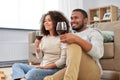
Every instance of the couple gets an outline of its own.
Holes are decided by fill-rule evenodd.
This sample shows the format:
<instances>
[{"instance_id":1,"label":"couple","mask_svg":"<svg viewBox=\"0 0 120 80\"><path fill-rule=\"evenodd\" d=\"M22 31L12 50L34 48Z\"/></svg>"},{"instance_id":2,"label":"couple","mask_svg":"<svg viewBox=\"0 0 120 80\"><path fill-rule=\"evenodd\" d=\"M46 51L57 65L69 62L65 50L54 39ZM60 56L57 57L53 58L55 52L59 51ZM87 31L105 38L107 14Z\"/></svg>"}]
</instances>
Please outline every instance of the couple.
<instances>
[{"instance_id":1,"label":"couple","mask_svg":"<svg viewBox=\"0 0 120 80\"><path fill-rule=\"evenodd\" d=\"M103 55L103 38L101 34L98 30L90 28L87 27L88 17L87 13L84 10L80 9L75 9L72 11L71 20L71 24L72 28L74 31L74 33L68 33L58 36L58 32L57 34L56 29L57 22L61 22L62 21L66 22L68 28L69 30L69 23L67 19L65 18L63 14L57 11L50 11L42 17L41 23L42 21L41 28L41 32L44 36L40 41L38 40L35 41L37 52L41 53L39 54L44 54L42 62L37 66L32 66L25 64L20 63L16 63L12 66L13 72L13 74L12 75L14 80L58 80L100 80L100 74L102 70L101 66L100 65L99 60ZM67 53L66 52L68 46L61 44L61 42L66 43L68 43L68 45L75 46L79 45L80 49L79 47L80 50L76 50L76 53L71 53L73 52ZM65 65L66 63L66 67Z\"/></svg>"}]
</instances>

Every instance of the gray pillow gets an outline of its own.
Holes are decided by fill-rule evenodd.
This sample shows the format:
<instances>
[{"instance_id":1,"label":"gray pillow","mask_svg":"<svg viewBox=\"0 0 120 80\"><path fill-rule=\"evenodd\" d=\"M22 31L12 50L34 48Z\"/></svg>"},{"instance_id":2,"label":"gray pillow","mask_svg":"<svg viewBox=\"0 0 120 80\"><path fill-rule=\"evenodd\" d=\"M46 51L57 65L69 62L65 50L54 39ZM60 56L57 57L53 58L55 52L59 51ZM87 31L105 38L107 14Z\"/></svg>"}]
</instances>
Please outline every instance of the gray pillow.
<instances>
[{"instance_id":1,"label":"gray pillow","mask_svg":"<svg viewBox=\"0 0 120 80\"><path fill-rule=\"evenodd\" d=\"M112 31L101 31L103 36L104 40L105 43L110 42L114 42L114 32Z\"/></svg>"}]
</instances>

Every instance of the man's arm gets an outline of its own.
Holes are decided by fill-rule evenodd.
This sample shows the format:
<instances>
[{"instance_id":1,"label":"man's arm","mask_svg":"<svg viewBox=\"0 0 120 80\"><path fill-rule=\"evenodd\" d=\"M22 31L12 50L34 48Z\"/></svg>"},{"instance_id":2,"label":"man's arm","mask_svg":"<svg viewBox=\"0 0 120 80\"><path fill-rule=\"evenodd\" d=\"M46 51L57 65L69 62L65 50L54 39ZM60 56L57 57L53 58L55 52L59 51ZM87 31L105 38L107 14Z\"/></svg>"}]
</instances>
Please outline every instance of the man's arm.
<instances>
[{"instance_id":1,"label":"man's arm","mask_svg":"<svg viewBox=\"0 0 120 80\"><path fill-rule=\"evenodd\" d=\"M60 36L61 42L64 42L69 44L74 43L80 45L85 52L89 52L90 51L92 47L91 43L88 42L78 36L74 35L75 34L67 33L69 34L65 34Z\"/></svg>"}]
</instances>

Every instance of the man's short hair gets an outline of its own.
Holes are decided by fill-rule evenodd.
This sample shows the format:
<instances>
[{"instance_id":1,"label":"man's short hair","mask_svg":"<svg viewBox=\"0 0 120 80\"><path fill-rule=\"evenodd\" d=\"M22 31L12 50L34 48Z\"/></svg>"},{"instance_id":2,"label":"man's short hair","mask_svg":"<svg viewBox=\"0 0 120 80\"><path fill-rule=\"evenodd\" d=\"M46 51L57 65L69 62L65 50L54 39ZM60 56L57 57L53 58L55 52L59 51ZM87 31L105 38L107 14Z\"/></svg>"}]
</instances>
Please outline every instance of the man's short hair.
<instances>
[{"instance_id":1,"label":"man's short hair","mask_svg":"<svg viewBox=\"0 0 120 80\"><path fill-rule=\"evenodd\" d=\"M73 12L77 11L83 14L84 18L88 18L88 15L86 11L82 9L75 9L71 12Z\"/></svg>"}]
</instances>

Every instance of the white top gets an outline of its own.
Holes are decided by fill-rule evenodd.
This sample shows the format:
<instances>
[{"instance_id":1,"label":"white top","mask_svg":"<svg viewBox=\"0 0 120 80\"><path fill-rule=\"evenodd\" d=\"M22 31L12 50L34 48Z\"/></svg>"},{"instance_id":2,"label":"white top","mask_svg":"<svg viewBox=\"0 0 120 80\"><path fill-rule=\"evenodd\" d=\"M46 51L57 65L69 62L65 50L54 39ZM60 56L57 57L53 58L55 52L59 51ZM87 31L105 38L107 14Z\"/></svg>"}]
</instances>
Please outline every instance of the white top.
<instances>
[{"instance_id":1,"label":"white top","mask_svg":"<svg viewBox=\"0 0 120 80\"><path fill-rule=\"evenodd\" d=\"M49 64L54 63L58 66L57 67L61 68L61 67L65 66L66 60L66 45L60 42L60 37L56 36L44 36L41 41L40 46L39 45L41 52L42 50L43 55L44 55L41 63L39 64L42 66L48 65Z\"/></svg>"},{"instance_id":2,"label":"white top","mask_svg":"<svg viewBox=\"0 0 120 80\"><path fill-rule=\"evenodd\" d=\"M92 48L91 49L88 53L96 62L98 65L102 73L102 69L101 66L99 62L99 59L103 56L104 52L103 39L103 37L100 31L94 28L87 28L87 29L81 32L72 33L74 34L89 42L92 44Z\"/></svg>"}]
</instances>

